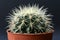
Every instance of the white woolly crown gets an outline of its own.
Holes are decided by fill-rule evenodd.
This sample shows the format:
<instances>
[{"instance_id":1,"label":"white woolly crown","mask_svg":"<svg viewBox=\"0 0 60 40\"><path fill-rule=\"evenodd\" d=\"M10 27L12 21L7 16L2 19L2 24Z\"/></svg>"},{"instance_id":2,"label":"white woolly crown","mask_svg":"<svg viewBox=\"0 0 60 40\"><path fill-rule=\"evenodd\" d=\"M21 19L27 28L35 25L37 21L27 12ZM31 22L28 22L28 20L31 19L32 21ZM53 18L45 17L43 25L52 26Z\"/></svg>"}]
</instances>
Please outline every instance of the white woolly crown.
<instances>
[{"instance_id":1,"label":"white woolly crown","mask_svg":"<svg viewBox=\"0 0 60 40\"><path fill-rule=\"evenodd\" d=\"M17 9L15 9L15 11L13 11L13 15L9 16L11 20L13 18L13 21L17 21L19 19L17 18L18 16L24 16L28 14L34 14L34 15L39 15L44 18L46 17L45 13L46 14L47 11L46 9L43 9L43 6L40 9L38 5L33 5L33 6L25 6L22 8L21 6L19 7L20 10ZM47 15L47 16L51 16L51 15ZM15 12L16 11L16 12Z\"/></svg>"}]
</instances>

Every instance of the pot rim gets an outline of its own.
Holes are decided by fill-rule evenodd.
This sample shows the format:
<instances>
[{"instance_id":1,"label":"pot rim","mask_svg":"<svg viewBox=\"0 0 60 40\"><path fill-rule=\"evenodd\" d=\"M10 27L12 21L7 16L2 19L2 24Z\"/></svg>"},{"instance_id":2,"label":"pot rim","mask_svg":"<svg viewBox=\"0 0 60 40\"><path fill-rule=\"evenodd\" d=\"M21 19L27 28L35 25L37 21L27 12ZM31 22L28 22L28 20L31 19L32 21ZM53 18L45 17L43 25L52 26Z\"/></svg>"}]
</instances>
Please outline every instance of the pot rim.
<instances>
[{"instance_id":1,"label":"pot rim","mask_svg":"<svg viewBox=\"0 0 60 40\"><path fill-rule=\"evenodd\" d=\"M7 33L10 33L16 35L40 35L49 34L54 33L54 30L51 31L53 32L49 32L39 33L33 34L35 33L28 34L30 33L14 33L10 32L9 28L7 31Z\"/></svg>"}]
</instances>

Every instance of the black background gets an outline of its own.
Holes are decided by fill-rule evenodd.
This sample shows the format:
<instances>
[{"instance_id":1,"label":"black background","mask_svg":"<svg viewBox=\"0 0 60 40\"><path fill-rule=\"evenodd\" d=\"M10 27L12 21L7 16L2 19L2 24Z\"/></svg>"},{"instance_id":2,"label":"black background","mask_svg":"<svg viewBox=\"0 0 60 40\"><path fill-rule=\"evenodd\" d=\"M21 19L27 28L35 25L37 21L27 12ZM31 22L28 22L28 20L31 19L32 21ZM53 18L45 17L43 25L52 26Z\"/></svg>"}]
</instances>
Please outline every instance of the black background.
<instances>
[{"instance_id":1,"label":"black background","mask_svg":"<svg viewBox=\"0 0 60 40\"><path fill-rule=\"evenodd\" d=\"M50 12L53 16L54 14L53 21L55 25L54 24L55 31L53 36L53 40L60 40L60 0L0 0L0 40L7 40L6 27L8 25L6 21L6 16L10 15L8 13L13 9L16 7L18 7L20 5L28 5L29 3L32 4L39 4L40 7L44 5L44 6L48 8L49 14Z\"/></svg>"}]
</instances>

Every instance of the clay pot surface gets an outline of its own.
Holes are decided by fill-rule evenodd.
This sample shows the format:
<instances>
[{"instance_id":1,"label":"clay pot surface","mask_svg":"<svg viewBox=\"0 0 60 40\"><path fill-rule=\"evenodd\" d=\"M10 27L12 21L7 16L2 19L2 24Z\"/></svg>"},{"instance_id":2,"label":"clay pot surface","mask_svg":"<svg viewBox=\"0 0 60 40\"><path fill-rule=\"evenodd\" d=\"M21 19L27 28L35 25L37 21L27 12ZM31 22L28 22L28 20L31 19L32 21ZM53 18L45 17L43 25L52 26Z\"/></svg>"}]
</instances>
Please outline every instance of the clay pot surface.
<instances>
[{"instance_id":1,"label":"clay pot surface","mask_svg":"<svg viewBox=\"0 0 60 40\"><path fill-rule=\"evenodd\" d=\"M11 32L7 31L8 40L52 40L52 38L53 32L47 33L43 33L31 34L21 34L15 33L15 34Z\"/></svg>"}]
</instances>

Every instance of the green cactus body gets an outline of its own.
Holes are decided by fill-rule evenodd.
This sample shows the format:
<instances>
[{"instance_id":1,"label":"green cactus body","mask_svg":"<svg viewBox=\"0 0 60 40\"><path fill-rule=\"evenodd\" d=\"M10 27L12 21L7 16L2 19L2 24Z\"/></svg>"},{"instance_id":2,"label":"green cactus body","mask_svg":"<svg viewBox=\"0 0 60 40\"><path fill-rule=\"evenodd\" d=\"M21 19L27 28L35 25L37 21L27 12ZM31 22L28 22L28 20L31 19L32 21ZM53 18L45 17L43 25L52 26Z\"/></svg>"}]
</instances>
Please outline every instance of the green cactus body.
<instances>
[{"instance_id":1,"label":"green cactus body","mask_svg":"<svg viewBox=\"0 0 60 40\"><path fill-rule=\"evenodd\" d=\"M16 33L40 33L52 31L51 30L52 27L53 29L52 25L49 24L53 24L51 22L51 18L48 18L52 16L48 14L47 16L46 14L47 10L45 9L42 8L44 7L39 8L38 5L33 5L35 6L30 6L26 7L28 6L22 7L24 8L19 7L20 9L21 10L15 9L16 11L17 12L13 11L13 15L10 15L9 18L9 23L8 21L9 25L8 26L11 31L11 32Z\"/></svg>"}]
</instances>

